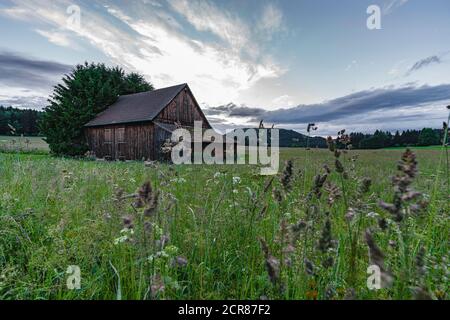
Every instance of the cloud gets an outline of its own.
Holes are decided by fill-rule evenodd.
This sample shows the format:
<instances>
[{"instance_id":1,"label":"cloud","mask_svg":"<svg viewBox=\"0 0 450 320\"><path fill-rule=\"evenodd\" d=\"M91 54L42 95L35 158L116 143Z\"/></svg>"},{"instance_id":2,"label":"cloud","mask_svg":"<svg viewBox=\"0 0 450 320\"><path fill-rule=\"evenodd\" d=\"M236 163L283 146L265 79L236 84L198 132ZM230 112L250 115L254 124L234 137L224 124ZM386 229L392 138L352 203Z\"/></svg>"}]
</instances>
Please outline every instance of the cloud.
<instances>
[{"instance_id":1,"label":"cloud","mask_svg":"<svg viewBox=\"0 0 450 320\"><path fill-rule=\"evenodd\" d=\"M0 95L0 106L6 106L23 107L35 109L41 109L45 107L48 103L47 99L41 96L32 95L24 96L12 96Z\"/></svg>"},{"instance_id":2,"label":"cloud","mask_svg":"<svg viewBox=\"0 0 450 320\"><path fill-rule=\"evenodd\" d=\"M294 105L293 97L289 95L285 94L286 95L279 96L272 100L273 105L277 106L279 107L280 105L288 107L290 107Z\"/></svg>"},{"instance_id":3,"label":"cloud","mask_svg":"<svg viewBox=\"0 0 450 320\"><path fill-rule=\"evenodd\" d=\"M384 5L383 8L383 14L387 15L390 14L400 7L404 5L409 1L407 0L387 0Z\"/></svg>"},{"instance_id":4,"label":"cloud","mask_svg":"<svg viewBox=\"0 0 450 320\"><path fill-rule=\"evenodd\" d=\"M251 108L244 105L239 106L230 102L229 104L215 107L208 108L204 110L206 115L225 115L229 117L252 117L250 118L256 117L260 115L264 115L268 112L262 108Z\"/></svg>"},{"instance_id":5,"label":"cloud","mask_svg":"<svg viewBox=\"0 0 450 320\"><path fill-rule=\"evenodd\" d=\"M407 71L406 76L408 76L412 73L427 67L431 65L437 64L441 64L443 62L440 56L434 55L420 60L418 61Z\"/></svg>"},{"instance_id":6,"label":"cloud","mask_svg":"<svg viewBox=\"0 0 450 320\"><path fill-rule=\"evenodd\" d=\"M262 14L259 20L258 27L270 40L274 33L281 31L283 28L283 12L277 7L274 4L270 3L265 5L263 9Z\"/></svg>"},{"instance_id":7,"label":"cloud","mask_svg":"<svg viewBox=\"0 0 450 320\"><path fill-rule=\"evenodd\" d=\"M74 47L74 45L67 34L63 32L56 30L49 30L49 31L37 29L36 32L42 36L48 39L48 41L59 46L66 47Z\"/></svg>"},{"instance_id":8,"label":"cloud","mask_svg":"<svg viewBox=\"0 0 450 320\"><path fill-rule=\"evenodd\" d=\"M199 31L207 31L212 33L226 42L233 49L239 50L250 43L251 33L248 26L236 16L222 9L220 9L208 1L202 0L169 0L169 3L176 12L181 15L192 25Z\"/></svg>"},{"instance_id":9,"label":"cloud","mask_svg":"<svg viewBox=\"0 0 450 320\"><path fill-rule=\"evenodd\" d=\"M54 35L55 29L59 32L67 27L67 7L73 3L67 0L58 1L10 0L15 6L3 10L2 14L29 22L52 42L62 45L72 40L83 39L106 55L111 63L120 65L129 71L136 71L143 74L158 87L188 82L200 102L206 102L211 105L219 105L233 100L242 91L250 88L261 79L279 77L286 71L272 57L259 50L260 44L256 43L250 27L235 15L209 1L199 1L169 0L170 6L161 6L158 1L132 2L125 5L121 3L104 5L99 0L92 6L81 6L81 27L69 30L64 34L69 38L63 38L59 33ZM186 35L189 25L196 31Z\"/></svg>"},{"instance_id":10,"label":"cloud","mask_svg":"<svg viewBox=\"0 0 450 320\"><path fill-rule=\"evenodd\" d=\"M16 53L6 52L0 52L0 83L9 87L17 87L36 88L47 89L56 83L57 79L61 78L62 75L70 71L72 67L68 65L55 62L35 59L22 56Z\"/></svg>"},{"instance_id":11,"label":"cloud","mask_svg":"<svg viewBox=\"0 0 450 320\"><path fill-rule=\"evenodd\" d=\"M9 106L25 106L33 108L43 108L47 103L47 98L53 87L62 77L66 73L70 72L72 66L56 62L31 58L16 53L5 51L0 51L0 105Z\"/></svg>"},{"instance_id":12,"label":"cloud","mask_svg":"<svg viewBox=\"0 0 450 320\"><path fill-rule=\"evenodd\" d=\"M318 104L300 105L296 107L267 111L261 108L239 107L232 104L208 109L207 113L229 119L235 117L247 117L250 123L255 123L262 119L269 123L273 123L288 127L294 127L312 122L321 124L330 127L334 125L345 126L349 125L364 131L368 128L380 126L395 128L399 121L408 121L410 126L414 126L413 120L423 122L432 119L443 119L446 111L441 105L447 104L450 99L450 84L445 84L433 86L425 85L419 86L412 84L407 84L400 87L387 87L362 91L354 93ZM441 125L438 120L435 125Z\"/></svg>"}]
</instances>

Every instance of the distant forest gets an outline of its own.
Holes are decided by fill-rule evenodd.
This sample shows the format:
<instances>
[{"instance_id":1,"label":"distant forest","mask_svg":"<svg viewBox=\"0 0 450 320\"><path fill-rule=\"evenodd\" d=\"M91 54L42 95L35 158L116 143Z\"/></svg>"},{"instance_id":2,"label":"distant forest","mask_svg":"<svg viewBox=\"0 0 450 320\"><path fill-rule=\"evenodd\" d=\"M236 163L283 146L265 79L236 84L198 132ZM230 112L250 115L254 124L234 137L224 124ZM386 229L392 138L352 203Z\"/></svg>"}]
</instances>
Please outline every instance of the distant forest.
<instances>
[{"instance_id":1,"label":"distant forest","mask_svg":"<svg viewBox=\"0 0 450 320\"><path fill-rule=\"evenodd\" d=\"M441 145L443 138L444 130L440 129L425 128L421 130L408 130L400 132L397 130L395 134L378 130L374 134L352 133L350 134L351 142L353 148L362 149L377 149L391 147L425 146Z\"/></svg>"},{"instance_id":2,"label":"distant forest","mask_svg":"<svg viewBox=\"0 0 450 320\"><path fill-rule=\"evenodd\" d=\"M0 106L0 135L18 135L31 136L35 136L39 135L38 122L43 113L44 112L28 109L22 109L10 107L6 107Z\"/></svg>"}]
</instances>

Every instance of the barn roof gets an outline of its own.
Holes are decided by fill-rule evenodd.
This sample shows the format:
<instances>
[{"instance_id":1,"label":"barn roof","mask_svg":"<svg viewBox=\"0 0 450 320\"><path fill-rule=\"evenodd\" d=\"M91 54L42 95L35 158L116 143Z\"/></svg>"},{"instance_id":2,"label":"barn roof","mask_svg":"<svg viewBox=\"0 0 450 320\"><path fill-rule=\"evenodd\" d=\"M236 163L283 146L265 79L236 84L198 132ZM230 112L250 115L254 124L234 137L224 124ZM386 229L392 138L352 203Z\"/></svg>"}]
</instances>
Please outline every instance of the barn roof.
<instances>
[{"instance_id":1,"label":"barn roof","mask_svg":"<svg viewBox=\"0 0 450 320\"><path fill-rule=\"evenodd\" d=\"M138 122L148 121L152 121L188 84L182 84L174 86L146 92L120 96L116 102L84 126L88 127Z\"/></svg>"}]
</instances>

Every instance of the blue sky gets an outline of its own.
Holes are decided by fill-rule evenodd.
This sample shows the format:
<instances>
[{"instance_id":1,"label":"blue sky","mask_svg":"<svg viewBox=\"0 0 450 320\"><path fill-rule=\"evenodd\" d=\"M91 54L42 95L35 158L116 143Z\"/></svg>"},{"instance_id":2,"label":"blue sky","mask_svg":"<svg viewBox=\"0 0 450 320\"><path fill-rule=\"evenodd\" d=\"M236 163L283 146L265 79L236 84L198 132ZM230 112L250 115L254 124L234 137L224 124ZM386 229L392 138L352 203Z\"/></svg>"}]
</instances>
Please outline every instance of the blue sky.
<instances>
[{"instance_id":1,"label":"blue sky","mask_svg":"<svg viewBox=\"0 0 450 320\"><path fill-rule=\"evenodd\" d=\"M25 105L42 108L54 84L75 64L90 61L122 66L126 71L139 71L158 88L187 82L214 126L221 130L233 127L251 125L260 119L304 132L307 122L318 122L320 134L331 134L341 129L369 131L379 128L391 130L430 126L440 127L446 115L445 107L450 101L450 1L444 0L285 0L232 0L226 1L188 0L84 1L48 1L0 0L0 105ZM366 8L375 4L381 9L381 30L368 30L366 22L369 16ZM80 20L74 19L72 8L80 8Z\"/></svg>"}]
</instances>

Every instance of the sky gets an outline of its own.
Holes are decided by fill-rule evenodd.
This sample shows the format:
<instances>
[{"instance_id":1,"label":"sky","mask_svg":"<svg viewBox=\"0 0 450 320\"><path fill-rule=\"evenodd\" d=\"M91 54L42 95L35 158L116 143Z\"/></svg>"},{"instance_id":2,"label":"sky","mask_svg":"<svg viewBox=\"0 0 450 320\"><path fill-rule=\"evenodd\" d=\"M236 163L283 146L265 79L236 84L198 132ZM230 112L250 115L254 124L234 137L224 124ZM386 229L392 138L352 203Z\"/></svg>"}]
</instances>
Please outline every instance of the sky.
<instances>
[{"instance_id":1,"label":"sky","mask_svg":"<svg viewBox=\"0 0 450 320\"><path fill-rule=\"evenodd\" d=\"M344 128L350 131L372 132L377 129L392 131L428 127L440 128L447 117L446 105L450 104L450 1L446 0L223 0L175 0L91 1L0 0L0 104L43 109L55 84L77 64L85 62L99 62L140 73L157 88L188 83L210 122L219 131L255 125L261 120L279 127L305 132L308 123L315 122L319 128L317 135L334 134ZM373 21L379 22L379 28L369 28ZM374 5L380 11L371 11Z\"/></svg>"}]
</instances>

